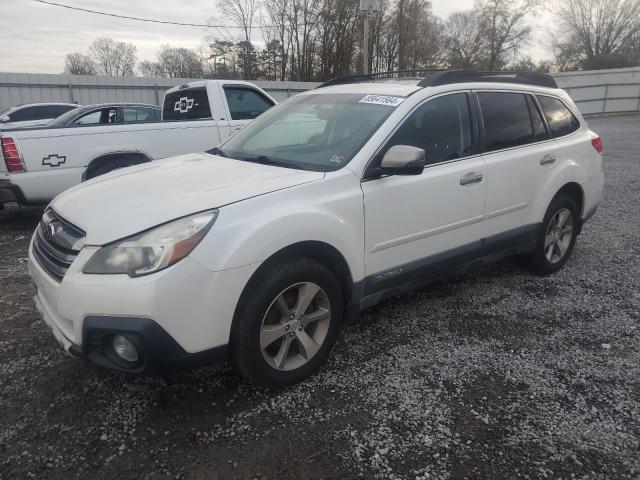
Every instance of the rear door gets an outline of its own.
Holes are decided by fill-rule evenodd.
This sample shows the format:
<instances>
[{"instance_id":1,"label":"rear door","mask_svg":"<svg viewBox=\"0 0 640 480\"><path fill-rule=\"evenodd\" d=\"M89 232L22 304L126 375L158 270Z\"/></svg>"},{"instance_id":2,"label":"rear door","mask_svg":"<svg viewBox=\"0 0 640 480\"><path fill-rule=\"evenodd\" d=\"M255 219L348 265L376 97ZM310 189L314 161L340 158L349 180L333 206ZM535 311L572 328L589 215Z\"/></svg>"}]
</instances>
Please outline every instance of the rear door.
<instances>
[{"instance_id":1,"label":"rear door","mask_svg":"<svg viewBox=\"0 0 640 480\"><path fill-rule=\"evenodd\" d=\"M532 202L547 173L545 166L555 154L556 144L550 137L536 103L532 96L525 92L491 91L478 91L477 98L482 116L481 126L488 180L485 213L483 254L486 255L534 240L538 221L531 218Z\"/></svg>"},{"instance_id":2,"label":"rear door","mask_svg":"<svg viewBox=\"0 0 640 480\"><path fill-rule=\"evenodd\" d=\"M221 85L222 93L224 100L231 135L242 129L254 119L274 105L274 102L259 91L247 85L241 84L226 83Z\"/></svg>"}]
</instances>

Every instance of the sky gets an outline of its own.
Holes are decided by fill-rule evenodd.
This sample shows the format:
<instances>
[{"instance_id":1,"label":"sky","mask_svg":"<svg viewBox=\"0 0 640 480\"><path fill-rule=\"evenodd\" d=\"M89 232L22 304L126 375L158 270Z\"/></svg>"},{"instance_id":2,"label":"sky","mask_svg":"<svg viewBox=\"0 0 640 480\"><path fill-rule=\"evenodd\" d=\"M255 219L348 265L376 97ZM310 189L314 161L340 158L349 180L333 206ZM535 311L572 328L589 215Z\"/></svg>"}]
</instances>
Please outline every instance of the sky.
<instances>
[{"instance_id":1,"label":"sky","mask_svg":"<svg viewBox=\"0 0 640 480\"><path fill-rule=\"evenodd\" d=\"M198 48L207 34L221 34L220 30L197 27L189 27L155 24L108 17L41 4L31 0L0 0L0 72L43 73L61 73L64 67L65 54L78 51L86 53L92 41L98 37L105 36L132 43L137 47L138 61L155 59L156 53L162 45L167 44L177 47ZM228 24L221 16L216 6L217 0L55 0L59 3L117 14L188 23L204 24L210 19L215 19L218 24ZM432 0L433 12L443 18L453 11L471 8L474 0ZM524 52L536 59L548 57L548 48L541 33L541 27L534 25L535 34L531 43ZM256 28L254 35L259 38L259 32Z\"/></svg>"}]
</instances>

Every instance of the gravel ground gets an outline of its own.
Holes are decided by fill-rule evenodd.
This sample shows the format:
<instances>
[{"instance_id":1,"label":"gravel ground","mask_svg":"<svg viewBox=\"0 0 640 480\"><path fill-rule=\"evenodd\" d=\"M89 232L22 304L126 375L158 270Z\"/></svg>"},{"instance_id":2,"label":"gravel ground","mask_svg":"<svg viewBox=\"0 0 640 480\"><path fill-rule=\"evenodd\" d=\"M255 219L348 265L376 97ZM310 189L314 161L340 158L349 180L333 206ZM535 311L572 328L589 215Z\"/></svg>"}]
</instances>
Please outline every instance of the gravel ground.
<instances>
[{"instance_id":1,"label":"gravel ground","mask_svg":"<svg viewBox=\"0 0 640 480\"><path fill-rule=\"evenodd\" d=\"M589 124L604 137L607 182L604 200L595 218L587 224L567 268L546 279L528 274L514 261L507 261L486 272L462 277L371 308L346 328L328 365L317 376L294 388L278 391L255 388L223 366L144 379L101 371L63 355L35 310L26 265L26 247L40 213L31 211L19 220L2 220L0 228L0 478L215 479L382 478L390 479L475 478L640 478L640 276L640 162L640 116L593 118Z\"/></svg>"}]
</instances>

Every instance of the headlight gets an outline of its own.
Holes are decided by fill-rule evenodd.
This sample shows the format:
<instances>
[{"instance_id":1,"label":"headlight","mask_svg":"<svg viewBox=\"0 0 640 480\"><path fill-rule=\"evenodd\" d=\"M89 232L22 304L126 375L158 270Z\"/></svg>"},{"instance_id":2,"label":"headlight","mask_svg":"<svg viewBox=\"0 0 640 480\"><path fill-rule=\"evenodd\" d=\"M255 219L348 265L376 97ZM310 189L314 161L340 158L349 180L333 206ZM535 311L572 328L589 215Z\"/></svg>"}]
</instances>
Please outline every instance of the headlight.
<instances>
[{"instance_id":1,"label":"headlight","mask_svg":"<svg viewBox=\"0 0 640 480\"><path fill-rule=\"evenodd\" d=\"M127 274L134 277L153 273L173 265L188 255L198 244L206 234L216 219L219 210L211 210L175 220L101 248L93 255L84 268L83 272L89 274Z\"/></svg>"}]
</instances>

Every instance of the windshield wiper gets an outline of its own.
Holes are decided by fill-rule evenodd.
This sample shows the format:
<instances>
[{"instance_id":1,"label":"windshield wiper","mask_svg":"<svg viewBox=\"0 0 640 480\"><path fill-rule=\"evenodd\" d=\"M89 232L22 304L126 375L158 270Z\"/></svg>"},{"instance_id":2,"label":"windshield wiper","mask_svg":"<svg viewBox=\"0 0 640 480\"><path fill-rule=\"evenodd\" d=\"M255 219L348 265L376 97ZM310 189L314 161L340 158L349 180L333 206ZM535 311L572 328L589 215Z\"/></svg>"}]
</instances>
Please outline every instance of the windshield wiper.
<instances>
[{"instance_id":1,"label":"windshield wiper","mask_svg":"<svg viewBox=\"0 0 640 480\"><path fill-rule=\"evenodd\" d=\"M216 155L224 157L228 157L227 156L220 148L216 147L215 147L211 149L205 152L213 155Z\"/></svg>"},{"instance_id":2,"label":"windshield wiper","mask_svg":"<svg viewBox=\"0 0 640 480\"><path fill-rule=\"evenodd\" d=\"M268 165L278 166L288 168L303 170L305 170L304 167L296 163L279 160L274 160L267 156L263 155L260 155L256 157L249 157L239 158L240 160L250 162Z\"/></svg>"}]
</instances>

